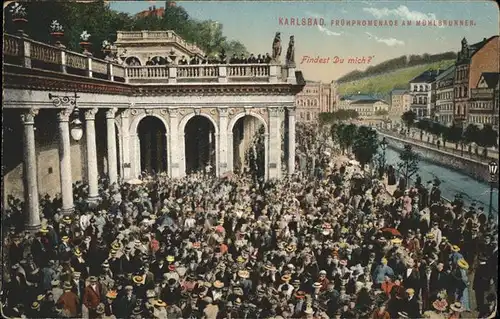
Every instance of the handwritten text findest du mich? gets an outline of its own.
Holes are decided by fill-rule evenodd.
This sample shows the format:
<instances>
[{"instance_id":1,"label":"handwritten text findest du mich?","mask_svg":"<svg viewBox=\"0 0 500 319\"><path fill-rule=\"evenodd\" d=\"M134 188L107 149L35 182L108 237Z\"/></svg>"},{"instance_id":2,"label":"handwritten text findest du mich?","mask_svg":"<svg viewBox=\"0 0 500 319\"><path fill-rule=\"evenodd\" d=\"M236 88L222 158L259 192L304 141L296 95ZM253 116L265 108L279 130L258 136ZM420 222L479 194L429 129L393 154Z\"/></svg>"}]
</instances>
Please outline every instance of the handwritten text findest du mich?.
<instances>
[{"instance_id":1,"label":"handwritten text findest du mich?","mask_svg":"<svg viewBox=\"0 0 500 319\"><path fill-rule=\"evenodd\" d=\"M320 57L302 56L300 64L329 64L327 63L340 64L344 63L351 64L370 64L374 56L367 56L353 57L343 58L338 56L330 57Z\"/></svg>"},{"instance_id":2,"label":"handwritten text findest du mich?","mask_svg":"<svg viewBox=\"0 0 500 319\"><path fill-rule=\"evenodd\" d=\"M330 27L396 27L402 26L409 27L417 26L415 27L463 27L476 26L476 21L468 19L464 20L368 20L346 19L330 19ZM278 24L281 26L296 27L302 27L327 26L327 22L324 18L298 17L278 17Z\"/></svg>"}]
</instances>

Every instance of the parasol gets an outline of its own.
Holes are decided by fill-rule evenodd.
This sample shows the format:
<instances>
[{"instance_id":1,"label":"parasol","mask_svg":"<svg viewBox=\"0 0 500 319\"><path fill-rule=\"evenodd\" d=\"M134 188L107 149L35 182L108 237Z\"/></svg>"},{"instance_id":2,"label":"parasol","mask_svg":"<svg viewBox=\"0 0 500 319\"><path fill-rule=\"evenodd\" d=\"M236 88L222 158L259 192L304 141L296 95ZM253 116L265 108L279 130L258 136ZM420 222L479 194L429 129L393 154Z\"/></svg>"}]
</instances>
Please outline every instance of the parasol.
<instances>
[{"instance_id":1,"label":"parasol","mask_svg":"<svg viewBox=\"0 0 500 319\"><path fill-rule=\"evenodd\" d=\"M139 185L143 183L140 179L134 178L136 179L131 179L127 181L127 184L134 185Z\"/></svg>"},{"instance_id":2,"label":"parasol","mask_svg":"<svg viewBox=\"0 0 500 319\"><path fill-rule=\"evenodd\" d=\"M394 228L384 228L380 230L383 232L381 233L393 235L394 236L398 236L402 237L401 233L396 229Z\"/></svg>"}]
</instances>

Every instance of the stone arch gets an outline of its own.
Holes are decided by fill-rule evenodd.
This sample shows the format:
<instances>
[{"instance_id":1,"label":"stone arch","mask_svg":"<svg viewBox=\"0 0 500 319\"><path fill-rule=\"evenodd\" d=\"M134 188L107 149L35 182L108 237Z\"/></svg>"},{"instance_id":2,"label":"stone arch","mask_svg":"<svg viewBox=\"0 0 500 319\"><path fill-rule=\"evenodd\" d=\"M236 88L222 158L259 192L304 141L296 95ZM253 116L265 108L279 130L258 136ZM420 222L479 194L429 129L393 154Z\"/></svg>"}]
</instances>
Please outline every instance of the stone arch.
<instances>
[{"instance_id":1,"label":"stone arch","mask_svg":"<svg viewBox=\"0 0 500 319\"><path fill-rule=\"evenodd\" d=\"M248 115L248 116L252 116L260 120L264 126L265 130L266 135L267 134L269 133L268 128L267 122L265 120L262 116L254 112L250 112L248 113L244 112L236 114L229 123L227 130L228 134L232 134L232 129L233 131L234 126L238 120Z\"/></svg>"},{"instance_id":2,"label":"stone arch","mask_svg":"<svg viewBox=\"0 0 500 319\"><path fill-rule=\"evenodd\" d=\"M178 132L182 135L184 134L185 128L190 119L198 115L206 118L213 124L215 131L216 137L219 133L219 126L216 120L211 116L207 114L201 113L197 114L193 112L184 116L181 120L179 124L179 128Z\"/></svg>"},{"instance_id":3,"label":"stone arch","mask_svg":"<svg viewBox=\"0 0 500 319\"><path fill-rule=\"evenodd\" d=\"M144 65L143 64L143 63L139 57L135 56L129 56L125 58L124 63L127 65L129 65L130 61L135 60L137 60L138 61L140 66Z\"/></svg>"},{"instance_id":4,"label":"stone arch","mask_svg":"<svg viewBox=\"0 0 500 319\"><path fill-rule=\"evenodd\" d=\"M170 134L170 131L169 126L166 119L161 116L157 114L151 113L153 114L148 114L144 113L144 114L139 115L134 118L130 125L129 132L130 135L134 135L137 134L138 127L141 120L145 118L150 116L159 119L164 125L166 132L166 134Z\"/></svg>"}]
</instances>

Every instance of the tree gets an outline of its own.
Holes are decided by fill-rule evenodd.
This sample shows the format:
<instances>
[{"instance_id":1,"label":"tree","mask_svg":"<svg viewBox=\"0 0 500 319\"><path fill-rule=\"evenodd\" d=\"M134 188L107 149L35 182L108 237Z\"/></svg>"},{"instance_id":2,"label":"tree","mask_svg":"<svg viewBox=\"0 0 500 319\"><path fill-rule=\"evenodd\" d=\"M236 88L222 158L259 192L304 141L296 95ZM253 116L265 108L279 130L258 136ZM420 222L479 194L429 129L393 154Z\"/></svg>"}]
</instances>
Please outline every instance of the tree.
<instances>
[{"instance_id":1,"label":"tree","mask_svg":"<svg viewBox=\"0 0 500 319\"><path fill-rule=\"evenodd\" d=\"M339 141L339 145L341 149L343 154L344 154L345 151L349 151L352 146L353 145L356 134L357 128L354 124L344 125L346 124L341 124L337 126L337 131L336 133L337 137L337 141Z\"/></svg>"},{"instance_id":2,"label":"tree","mask_svg":"<svg viewBox=\"0 0 500 319\"><path fill-rule=\"evenodd\" d=\"M403 174L405 182L405 188L409 184L409 180L412 176L418 172L419 166L419 155L415 152L410 144L405 144L404 149L400 154L400 162L397 164L400 172Z\"/></svg>"},{"instance_id":3,"label":"tree","mask_svg":"<svg viewBox=\"0 0 500 319\"><path fill-rule=\"evenodd\" d=\"M409 132L410 126L411 128L414 124L416 119L416 115L413 111L409 110L402 114L401 118L407 127L407 128Z\"/></svg>"},{"instance_id":4,"label":"tree","mask_svg":"<svg viewBox=\"0 0 500 319\"><path fill-rule=\"evenodd\" d=\"M445 127L443 130L443 139L452 143L455 143L457 149L458 147L458 143L461 141L462 137L462 128L457 126L454 123L453 125L449 127Z\"/></svg>"},{"instance_id":5,"label":"tree","mask_svg":"<svg viewBox=\"0 0 500 319\"><path fill-rule=\"evenodd\" d=\"M498 132L493 129L491 125L487 124L485 124L481 130L480 130L478 135L477 144L482 147L483 147L483 155L486 159L488 153L487 149L490 147L497 146L497 144Z\"/></svg>"},{"instance_id":6,"label":"tree","mask_svg":"<svg viewBox=\"0 0 500 319\"><path fill-rule=\"evenodd\" d=\"M374 156L377 152L379 144L378 139L378 133L373 129L366 126L362 126L357 129L353 143L352 147L352 151L356 159L361 164L362 170L366 164L372 162Z\"/></svg>"},{"instance_id":7,"label":"tree","mask_svg":"<svg viewBox=\"0 0 500 319\"><path fill-rule=\"evenodd\" d=\"M464 132L463 136L464 142L468 145L469 153L471 152L471 144L473 143L477 143L479 139L480 135L480 130L478 126L474 124L469 124ZM477 152L477 146L476 148L476 154Z\"/></svg>"}]
</instances>

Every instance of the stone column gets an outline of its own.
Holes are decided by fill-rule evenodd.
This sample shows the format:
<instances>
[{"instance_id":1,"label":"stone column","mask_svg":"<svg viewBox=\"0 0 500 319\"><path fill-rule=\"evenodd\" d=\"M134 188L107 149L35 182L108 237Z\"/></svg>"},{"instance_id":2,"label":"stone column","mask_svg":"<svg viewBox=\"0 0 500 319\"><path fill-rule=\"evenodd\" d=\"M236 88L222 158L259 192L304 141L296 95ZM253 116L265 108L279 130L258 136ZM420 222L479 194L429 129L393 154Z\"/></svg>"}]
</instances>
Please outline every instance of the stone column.
<instances>
[{"instance_id":1,"label":"stone column","mask_svg":"<svg viewBox=\"0 0 500 319\"><path fill-rule=\"evenodd\" d=\"M219 152L218 161L219 159L219 175L225 174L228 170L228 163L229 161L228 156L229 154L228 149L230 144L228 138L229 134L230 134L228 126L228 112L227 108L219 108L219 140L218 144Z\"/></svg>"},{"instance_id":2,"label":"stone column","mask_svg":"<svg viewBox=\"0 0 500 319\"><path fill-rule=\"evenodd\" d=\"M281 108L269 108L269 170L269 174L268 176L270 179L279 178L281 174L281 117L284 110Z\"/></svg>"},{"instance_id":3,"label":"stone column","mask_svg":"<svg viewBox=\"0 0 500 319\"><path fill-rule=\"evenodd\" d=\"M288 108L288 172L289 174L293 174L295 170L295 149L296 145L295 122L295 108Z\"/></svg>"},{"instance_id":4,"label":"stone column","mask_svg":"<svg viewBox=\"0 0 500 319\"><path fill-rule=\"evenodd\" d=\"M130 138L129 125L130 127L129 120L129 110L125 110L120 113L121 119L121 131L122 141L121 146L122 144L121 151L122 155L121 162L123 169L123 180L128 180L132 178L131 166L130 151Z\"/></svg>"},{"instance_id":5,"label":"stone column","mask_svg":"<svg viewBox=\"0 0 500 319\"><path fill-rule=\"evenodd\" d=\"M180 167L180 162L181 156L180 151L178 125L179 127L178 114L178 109L169 109L169 117L170 135L170 139L171 140L167 141L168 152L167 156L169 156L171 160L170 174L171 177L176 178L181 176ZM184 136L184 134L181 135ZM181 142L184 143L184 141Z\"/></svg>"},{"instance_id":6,"label":"stone column","mask_svg":"<svg viewBox=\"0 0 500 319\"><path fill-rule=\"evenodd\" d=\"M98 180L97 157L96 141L95 122L95 116L98 111L97 107L85 111L86 129L87 155L87 166L88 180L89 188L88 201L95 201L99 197L98 186Z\"/></svg>"},{"instance_id":7,"label":"stone column","mask_svg":"<svg viewBox=\"0 0 500 319\"><path fill-rule=\"evenodd\" d=\"M34 125L35 117L38 113L38 109L31 109L21 114L21 120L24 125L24 143L23 148L24 152L23 167L23 174L25 186L24 187L25 208L27 215L25 228L30 231L37 231L40 227L39 203L37 179L37 166L35 144L35 134Z\"/></svg>"},{"instance_id":8,"label":"stone column","mask_svg":"<svg viewBox=\"0 0 500 319\"><path fill-rule=\"evenodd\" d=\"M73 199L73 193L71 161L71 157L70 153L71 149L69 123L69 118L72 111L71 109L63 109L58 113L59 127L59 141L60 177L62 201L62 205L61 212L64 214L70 214L74 212Z\"/></svg>"},{"instance_id":9,"label":"stone column","mask_svg":"<svg viewBox=\"0 0 500 319\"><path fill-rule=\"evenodd\" d=\"M106 112L107 137L107 154L108 172L108 176L110 184L116 183L118 182L117 161L116 137L115 124L115 116L117 109L113 108Z\"/></svg>"}]
</instances>

